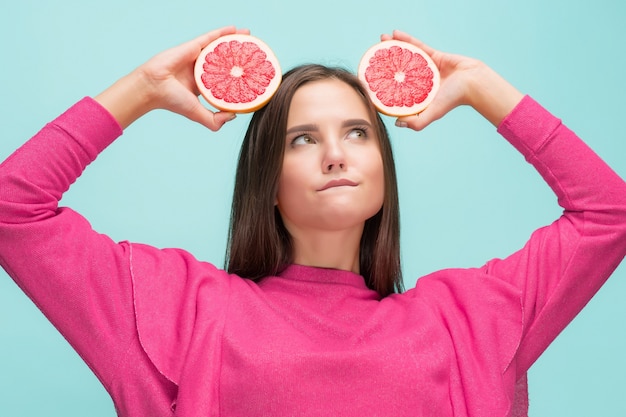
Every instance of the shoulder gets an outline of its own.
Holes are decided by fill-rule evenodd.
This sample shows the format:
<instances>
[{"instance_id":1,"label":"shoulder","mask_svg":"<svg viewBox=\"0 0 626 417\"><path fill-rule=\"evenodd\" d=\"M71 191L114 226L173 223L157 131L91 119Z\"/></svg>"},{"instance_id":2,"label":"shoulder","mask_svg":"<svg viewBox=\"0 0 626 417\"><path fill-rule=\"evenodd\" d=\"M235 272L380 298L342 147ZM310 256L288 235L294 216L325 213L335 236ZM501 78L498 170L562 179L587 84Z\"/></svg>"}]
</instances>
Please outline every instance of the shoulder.
<instances>
[{"instance_id":1,"label":"shoulder","mask_svg":"<svg viewBox=\"0 0 626 417\"><path fill-rule=\"evenodd\" d=\"M177 384L185 355L190 346L198 320L210 321L217 325L207 328L220 328L219 324L223 321L230 297L232 281L241 279L232 275L208 262L200 261L188 252L180 249L162 249L140 244L128 244L137 329L142 347L157 369L170 380Z\"/></svg>"},{"instance_id":2,"label":"shoulder","mask_svg":"<svg viewBox=\"0 0 626 417\"><path fill-rule=\"evenodd\" d=\"M510 364L521 341L523 325L523 314L520 290L503 280L488 274L484 268L471 268L469 269L446 269L430 274L419 279L414 289L407 292L407 296L414 298L416 302L422 302L428 305L435 315L447 328L456 347L475 353L487 360L489 356L498 357L503 372Z\"/></svg>"}]
</instances>

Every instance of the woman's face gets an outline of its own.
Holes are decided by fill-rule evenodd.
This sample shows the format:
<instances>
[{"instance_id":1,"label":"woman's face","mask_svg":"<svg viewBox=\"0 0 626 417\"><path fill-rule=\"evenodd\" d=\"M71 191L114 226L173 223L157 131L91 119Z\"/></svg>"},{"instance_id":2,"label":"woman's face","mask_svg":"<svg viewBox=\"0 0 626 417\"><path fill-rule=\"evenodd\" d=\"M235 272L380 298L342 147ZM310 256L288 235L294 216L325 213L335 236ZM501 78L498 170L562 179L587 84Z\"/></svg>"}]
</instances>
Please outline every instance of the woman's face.
<instances>
[{"instance_id":1,"label":"woman's face","mask_svg":"<svg viewBox=\"0 0 626 417\"><path fill-rule=\"evenodd\" d=\"M286 228L293 236L295 231L320 230L338 230L364 226L364 222L378 212L382 206L384 195L384 179L383 166L379 143L366 106L356 91L346 83L335 79L329 79L307 83L299 88L294 95L290 106L287 123L286 143L276 202Z\"/></svg>"}]
</instances>

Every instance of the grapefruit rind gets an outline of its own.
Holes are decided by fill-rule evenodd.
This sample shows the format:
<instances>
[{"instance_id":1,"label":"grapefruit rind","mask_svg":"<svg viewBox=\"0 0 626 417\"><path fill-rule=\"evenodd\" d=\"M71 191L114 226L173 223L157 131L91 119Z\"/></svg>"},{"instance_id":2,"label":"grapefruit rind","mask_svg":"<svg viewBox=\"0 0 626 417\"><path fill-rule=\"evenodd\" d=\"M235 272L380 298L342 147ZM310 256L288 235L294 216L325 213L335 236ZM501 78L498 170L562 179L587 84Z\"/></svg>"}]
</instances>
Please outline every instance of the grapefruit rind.
<instances>
[{"instance_id":1,"label":"grapefruit rind","mask_svg":"<svg viewBox=\"0 0 626 417\"><path fill-rule=\"evenodd\" d=\"M264 106L271 98L279 87L282 77L281 69L277 58L268 45L258 38L248 34L230 34L221 37L208 44L197 57L194 68L194 78L199 91L205 100L212 106L219 110L237 113L247 113L255 111ZM215 76L217 71L224 81L222 85L207 88L202 76ZM228 90L238 86L247 89L247 97L241 97L233 101L232 94L228 96ZM240 58L245 59L250 56L240 53L244 46L255 53L254 62L241 62ZM210 57L211 62L207 62L207 57L211 53ZM268 71L269 67L273 69L273 74ZM211 74L207 73L206 68L210 70ZM223 99L225 91L227 97ZM255 80L250 80L249 76Z\"/></svg>"},{"instance_id":2,"label":"grapefruit rind","mask_svg":"<svg viewBox=\"0 0 626 417\"><path fill-rule=\"evenodd\" d=\"M378 111L389 116L397 117L408 116L418 114L424 110L433 100L439 88L440 82L440 74L436 65L429 55L422 49L408 42L396 40L385 40L373 46L366 51L361 60L358 69L358 76L368 92L371 99ZM412 82L418 82L417 88L425 93L427 92L426 97L415 102L409 100L408 104L396 105L385 104L379 96L389 92L381 91L375 91L372 85L371 78L368 82L368 69L375 65L376 60L372 60L379 51L391 50L395 47L399 47L405 52L410 52L409 57L413 54L419 55L425 61L425 65L432 71L432 77L419 77L421 80L411 77ZM396 76L387 72L386 79L390 81L391 78L395 78L395 83L395 88L400 88L405 81L405 74L401 71L406 65L406 60L399 59L395 60L388 59L387 64L392 66ZM387 86L394 83L388 82ZM404 85L405 89L410 86Z\"/></svg>"}]
</instances>

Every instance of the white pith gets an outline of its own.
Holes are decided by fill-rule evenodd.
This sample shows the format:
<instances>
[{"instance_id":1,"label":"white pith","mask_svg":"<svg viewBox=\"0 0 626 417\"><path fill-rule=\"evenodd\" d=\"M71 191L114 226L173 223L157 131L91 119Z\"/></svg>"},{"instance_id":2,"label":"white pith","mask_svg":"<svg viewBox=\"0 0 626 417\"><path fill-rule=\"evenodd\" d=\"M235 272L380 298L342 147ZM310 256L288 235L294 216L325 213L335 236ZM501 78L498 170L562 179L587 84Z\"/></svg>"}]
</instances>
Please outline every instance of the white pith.
<instances>
[{"instance_id":1,"label":"white pith","mask_svg":"<svg viewBox=\"0 0 626 417\"><path fill-rule=\"evenodd\" d=\"M233 66L230 72L230 75L234 77L240 77L243 75L244 71L241 67L237 66Z\"/></svg>"}]
</instances>

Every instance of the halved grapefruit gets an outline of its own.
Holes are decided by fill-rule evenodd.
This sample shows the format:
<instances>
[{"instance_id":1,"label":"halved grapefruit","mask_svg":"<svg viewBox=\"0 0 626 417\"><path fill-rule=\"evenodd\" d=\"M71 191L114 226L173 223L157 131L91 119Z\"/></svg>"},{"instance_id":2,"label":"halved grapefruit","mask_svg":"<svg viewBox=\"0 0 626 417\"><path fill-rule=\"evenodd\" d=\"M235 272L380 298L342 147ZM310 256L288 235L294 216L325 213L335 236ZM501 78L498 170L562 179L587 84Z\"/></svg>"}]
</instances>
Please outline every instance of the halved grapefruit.
<instances>
[{"instance_id":1,"label":"halved grapefruit","mask_svg":"<svg viewBox=\"0 0 626 417\"><path fill-rule=\"evenodd\" d=\"M426 108L436 95L440 82L440 75L437 67L429 55L420 48L410 43L397 40L385 40L369 48L361 59L358 70L358 76L367 89L374 104L381 113L397 117L418 114Z\"/></svg>"},{"instance_id":2,"label":"halved grapefruit","mask_svg":"<svg viewBox=\"0 0 626 417\"><path fill-rule=\"evenodd\" d=\"M278 60L269 46L259 39L253 36L244 34L231 34L219 38L209 44L202 50L195 63L194 76L200 92L207 102L219 110L240 113L245 113L254 111L266 104L276 91L281 81L281 71Z\"/></svg>"}]
</instances>

